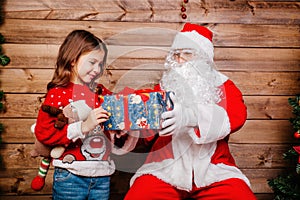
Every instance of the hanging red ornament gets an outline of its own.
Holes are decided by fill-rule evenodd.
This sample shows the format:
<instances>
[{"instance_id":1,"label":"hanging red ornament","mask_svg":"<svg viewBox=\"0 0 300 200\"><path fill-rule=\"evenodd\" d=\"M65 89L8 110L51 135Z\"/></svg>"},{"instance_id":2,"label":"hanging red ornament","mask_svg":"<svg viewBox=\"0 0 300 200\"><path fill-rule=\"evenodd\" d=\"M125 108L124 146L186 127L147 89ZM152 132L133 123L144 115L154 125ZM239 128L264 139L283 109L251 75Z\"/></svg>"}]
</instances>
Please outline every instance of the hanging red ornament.
<instances>
[{"instance_id":1,"label":"hanging red ornament","mask_svg":"<svg viewBox=\"0 0 300 200\"><path fill-rule=\"evenodd\" d=\"M187 18L187 14L185 13L186 11L186 4L190 1L186 0L183 0L181 6L181 15L182 19L186 19Z\"/></svg>"},{"instance_id":2,"label":"hanging red ornament","mask_svg":"<svg viewBox=\"0 0 300 200\"><path fill-rule=\"evenodd\" d=\"M298 161L299 164L300 162L300 146L293 146L293 149L297 152L299 156Z\"/></svg>"},{"instance_id":3,"label":"hanging red ornament","mask_svg":"<svg viewBox=\"0 0 300 200\"><path fill-rule=\"evenodd\" d=\"M300 139L300 130L296 131L294 134L294 136L296 139Z\"/></svg>"}]
</instances>

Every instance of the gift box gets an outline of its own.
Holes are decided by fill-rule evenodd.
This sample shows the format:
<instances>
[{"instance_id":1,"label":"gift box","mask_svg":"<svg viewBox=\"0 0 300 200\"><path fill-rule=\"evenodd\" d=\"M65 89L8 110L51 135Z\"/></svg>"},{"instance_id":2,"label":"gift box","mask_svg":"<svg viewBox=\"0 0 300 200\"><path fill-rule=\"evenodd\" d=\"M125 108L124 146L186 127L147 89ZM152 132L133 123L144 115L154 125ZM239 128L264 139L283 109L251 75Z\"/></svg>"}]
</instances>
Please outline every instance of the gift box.
<instances>
[{"instance_id":1,"label":"gift box","mask_svg":"<svg viewBox=\"0 0 300 200\"><path fill-rule=\"evenodd\" d=\"M106 95L102 97L103 99L102 107L109 112L109 117L108 121L104 122L104 130L129 130L152 129L161 129L161 114L167 110L172 109L172 104L169 97L169 92L164 91L142 90L135 91L126 87L122 92L114 95Z\"/></svg>"}]
</instances>

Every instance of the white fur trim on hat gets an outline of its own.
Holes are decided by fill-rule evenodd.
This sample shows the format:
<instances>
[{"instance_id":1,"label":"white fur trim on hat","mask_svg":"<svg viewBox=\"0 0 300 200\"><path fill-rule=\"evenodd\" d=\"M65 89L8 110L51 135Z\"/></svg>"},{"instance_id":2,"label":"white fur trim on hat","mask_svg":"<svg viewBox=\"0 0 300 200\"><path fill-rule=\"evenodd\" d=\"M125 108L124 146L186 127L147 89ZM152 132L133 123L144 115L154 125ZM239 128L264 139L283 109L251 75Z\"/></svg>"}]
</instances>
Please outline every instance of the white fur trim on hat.
<instances>
[{"instance_id":1,"label":"white fur trim on hat","mask_svg":"<svg viewBox=\"0 0 300 200\"><path fill-rule=\"evenodd\" d=\"M200 34L196 31L192 30L194 31L188 32L180 32L176 35L172 45L171 48L173 49L192 48L197 50L201 52L205 52L210 60L213 61L214 53L214 48L212 42L208 39Z\"/></svg>"}]
</instances>

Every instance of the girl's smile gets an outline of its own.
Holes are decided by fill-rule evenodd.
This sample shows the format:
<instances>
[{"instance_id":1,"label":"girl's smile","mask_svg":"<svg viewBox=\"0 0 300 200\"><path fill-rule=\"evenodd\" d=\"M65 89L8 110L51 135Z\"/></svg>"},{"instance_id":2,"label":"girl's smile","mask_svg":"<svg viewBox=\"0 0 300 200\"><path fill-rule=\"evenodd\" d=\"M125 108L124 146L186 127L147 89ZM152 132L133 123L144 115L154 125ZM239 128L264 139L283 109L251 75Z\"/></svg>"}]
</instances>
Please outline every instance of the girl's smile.
<instances>
[{"instance_id":1,"label":"girl's smile","mask_svg":"<svg viewBox=\"0 0 300 200\"><path fill-rule=\"evenodd\" d=\"M75 67L77 68L77 76L73 78L72 82L79 84L87 84L89 83L101 74L102 74L104 66L103 67L104 52L100 50L95 50L81 56L78 61Z\"/></svg>"}]
</instances>

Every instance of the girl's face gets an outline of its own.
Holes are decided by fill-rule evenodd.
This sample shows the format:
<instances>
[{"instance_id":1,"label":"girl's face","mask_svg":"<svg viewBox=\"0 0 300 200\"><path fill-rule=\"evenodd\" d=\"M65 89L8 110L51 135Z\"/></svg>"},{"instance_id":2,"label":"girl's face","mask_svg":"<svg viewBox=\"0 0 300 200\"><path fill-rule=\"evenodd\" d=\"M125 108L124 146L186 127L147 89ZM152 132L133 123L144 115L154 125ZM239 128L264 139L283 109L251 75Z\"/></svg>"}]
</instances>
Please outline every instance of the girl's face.
<instances>
[{"instance_id":1,"label":"girl's face","mask_svg":"<svg viewBox=\"0 0 300 200\"><path fill-rule=\"evenodd\" d=\"M74 66L77 73L73 78L72 82L79 84L88 84L98 75L103 72L104 68L104 52L100 50L95 50L88 53L81 55L78 61Z\"/></svg>"}]
</instances>

